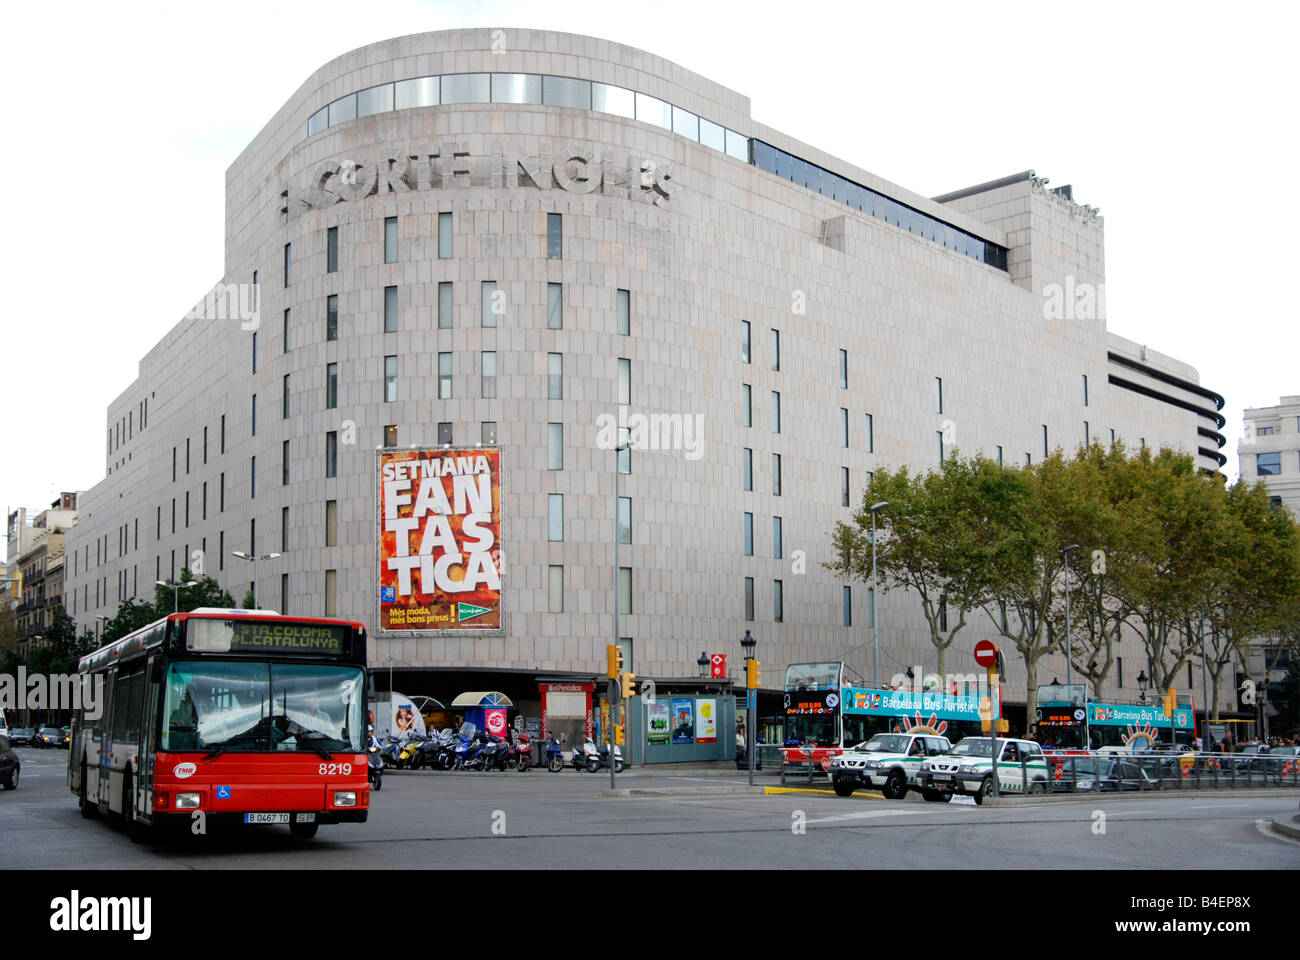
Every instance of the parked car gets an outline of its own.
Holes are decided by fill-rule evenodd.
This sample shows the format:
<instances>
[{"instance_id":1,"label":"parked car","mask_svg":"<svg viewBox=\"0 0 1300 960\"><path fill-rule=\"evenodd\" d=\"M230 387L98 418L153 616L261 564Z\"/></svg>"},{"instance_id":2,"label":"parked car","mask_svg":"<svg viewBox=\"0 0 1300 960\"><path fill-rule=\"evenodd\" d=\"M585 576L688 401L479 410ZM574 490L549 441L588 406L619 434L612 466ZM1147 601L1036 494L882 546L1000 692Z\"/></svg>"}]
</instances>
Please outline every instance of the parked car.
<instances>
[{"instance_id":1,"label":"parked car","mask_svg":"<svg viewBox=\"0 0 1300 960\"><path fill-rule=\"evenodd\" d=\"M949 801L954 793L973 796L977 804L993 792L993 776L992 741L985 737L967 737L958 743L949 754L924 760L917 774L917 785L924 799L931 802ZM1008 794L1045 793L1049 790L1047 764L1040 745L1033 741L999 738L997 770L999 792Z\"/></svg>"},{"instance_id":2,"label":"parked car","mask_svg":"<svg viewBox=\"0 0 1300 960\"><path fill-rule=\"evenodd\" d=\"M1278 783L1300 781L1300 746L1293 745L1269 747L1263 757L1255 762L1263 765L1270 779Z\"/></svg>"},{"instance_id":3,"label":"parked car","mask_svg":"<svg viewBox=\"0 0 1300 960\"><path fill-rule=\"evenodd\" d=\"M1144 767L1133 758L1110 755L1111 756L1082 757L1065 764L1062 778L1054 781L1053 790L1059 792L1107 792L1125 790L1152 790L1161 788L1160 780L1152 778ZM1077 780L1077 789L1073 786Z\"/></svg>"},{"instance_id":4,"label":"parked car","mask_svg":"<svg viewBox=\"0 0 1300 960\"><path fill-rule=\"evenodd\" d=\"M922 761L927 757L945 754L951 749L951 743L946 737L914 734L878 734L832 759L829 775L836 793L841 796L849 796L858 786L881 789L887 799L904 799L909 789L916 789L916 775Z\"/></svg>"},{"instance_id":5,"label":"parked car","mask_svg":"<svg viewBox=\"0 0 1300 960\"><path fill-rule=\"evenodd\" d=\"M1156 743L1146 750L1133 754L1133 758L1138 764L1151 778L1175 780L1188 776L1195 767L1194 751L1190 746L1183 744Z\"/></svg>"},{"instance_id":6,"label":"parked car","mask_svg":"<svg viewBox=\"0 0 1300 960\"><path fill-rule=\"evenodd\" d=\"M16 789L19 783L20 769L21 764L17 754L12 748L11 741L8 737L0 736L0 783L5 789L10 790Z\"/></svg>"},{"instance_id":7,"label":"parked car","mask_svg":"<svg viewBox=\"0 0 1300 960\"><path fill-rule=\"evenodd\" d=\"M32 745L41 748L57 748L63 745L64 735L60 728L49 726L37 728L32 740Z\"/></svg>"},{"instance_id":8,"label":"parked car","mask_svg":"<svg viewBox=\"0 0 1300 960\"><path fill-rule=\"evenodd\" d=\"M31 728L11 728L8 739L13 747L22 746L31 746L35 731Z\"/></svg>"}]
</instances>

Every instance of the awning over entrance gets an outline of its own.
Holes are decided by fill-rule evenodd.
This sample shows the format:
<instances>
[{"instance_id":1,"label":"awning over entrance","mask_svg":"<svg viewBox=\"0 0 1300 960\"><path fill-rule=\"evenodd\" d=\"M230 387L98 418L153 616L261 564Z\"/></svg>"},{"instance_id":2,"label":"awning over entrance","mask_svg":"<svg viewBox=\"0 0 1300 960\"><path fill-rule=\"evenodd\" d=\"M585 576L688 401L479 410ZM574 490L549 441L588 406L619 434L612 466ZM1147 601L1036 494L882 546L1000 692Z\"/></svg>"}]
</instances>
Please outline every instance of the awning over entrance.
<instances>
[{"instance_id":1,"label":"awning over entrance","mask_svg":"<svg viewBox=\"0 0 1300 960\"><path fill-rule=\"evenodd\" d=\"M505 707L509 708L514 706L511 700L502 693L494 691L474 691L460 694L453 701L451 706L464 708L473 707Z\"/></svg>"}]
</instances>

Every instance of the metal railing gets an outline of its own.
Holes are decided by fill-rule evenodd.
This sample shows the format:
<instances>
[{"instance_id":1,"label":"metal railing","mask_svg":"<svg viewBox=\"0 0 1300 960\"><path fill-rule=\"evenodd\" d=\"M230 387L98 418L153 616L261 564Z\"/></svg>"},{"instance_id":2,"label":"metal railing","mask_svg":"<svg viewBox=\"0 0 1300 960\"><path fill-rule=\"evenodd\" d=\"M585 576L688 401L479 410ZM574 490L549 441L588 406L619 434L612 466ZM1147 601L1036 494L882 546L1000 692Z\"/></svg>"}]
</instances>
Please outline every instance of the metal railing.
<instances>
[{"instance_id":1,"label":"metal railing","mask_svg":"<svg viewBox=\"0 0 1300 960\"><path fill-rule=\"evenodd\" d=\"M1235 753L1140 753L1091 752L1093 753L1048 756L1049 785L1053 793L1080 793L1193 789L1243 789L1273 787L1300 788L1300 756Z\"/></svg>"}]
</instances>

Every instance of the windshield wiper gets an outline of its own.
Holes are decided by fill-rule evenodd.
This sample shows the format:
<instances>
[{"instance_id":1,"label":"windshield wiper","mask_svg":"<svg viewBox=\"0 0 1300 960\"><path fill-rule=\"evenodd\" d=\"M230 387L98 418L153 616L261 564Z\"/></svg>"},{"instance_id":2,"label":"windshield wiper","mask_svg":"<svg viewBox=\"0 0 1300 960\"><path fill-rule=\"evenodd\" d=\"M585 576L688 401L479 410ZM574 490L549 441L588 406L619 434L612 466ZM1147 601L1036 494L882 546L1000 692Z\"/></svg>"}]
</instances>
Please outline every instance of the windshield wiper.
<instances>
[{"instance_id":1,"label":"windshield wiper","mask_svg":"<svg viewBox=\"0 0 1300 960\"><path fill-rule=\"evenodd\" d=\"M300 747L304 746L316 753L324 759L328 761L333 759L329 749L320 742L323 739L336 739L326 735L309 733L297 735L297 740Z\"/></svg>"},{"instance_id":2,"label":"windshield wiper","mask_svg":"<svg viewBox=\"0 0 1300 960\"><path fill-rule=\"evenodd\" d=\"M256 739L262 735L264 727L269 727L275 721L283 718L272 716L263 718L247 730L234 735L214 748L201 759L205 761L211 761L238 743Z\"/></svg>"}]
</instances>

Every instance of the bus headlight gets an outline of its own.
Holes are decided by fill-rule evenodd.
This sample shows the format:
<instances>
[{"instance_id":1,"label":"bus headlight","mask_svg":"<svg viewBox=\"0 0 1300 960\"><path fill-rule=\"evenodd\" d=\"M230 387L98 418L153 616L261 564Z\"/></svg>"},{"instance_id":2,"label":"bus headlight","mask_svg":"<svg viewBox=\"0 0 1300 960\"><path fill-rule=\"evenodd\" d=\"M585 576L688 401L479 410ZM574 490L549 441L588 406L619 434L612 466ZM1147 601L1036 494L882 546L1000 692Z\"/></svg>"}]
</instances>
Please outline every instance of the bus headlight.
<instances>
[{"instance_id":1,"label":"bus headlight","mask_svg":"<svg viewBox=\"0 0 1300 960\"><path fill-rule=\"evenodd\" d=\"M201 795L198 793L177 793L175 796L175 807L178 809L197 809L200 805Z\"/></svg>"},{"instance_id":2,"label":"bus headlight","mask_svg":"<svg viewBox=\"0 0 1300 960\"><path fill-rule=\"evenodd\" d=\"M333 804L337 807L355 807L357 803L357 795L355 791L335 791Z\"/></svg>"}]
</instances>

